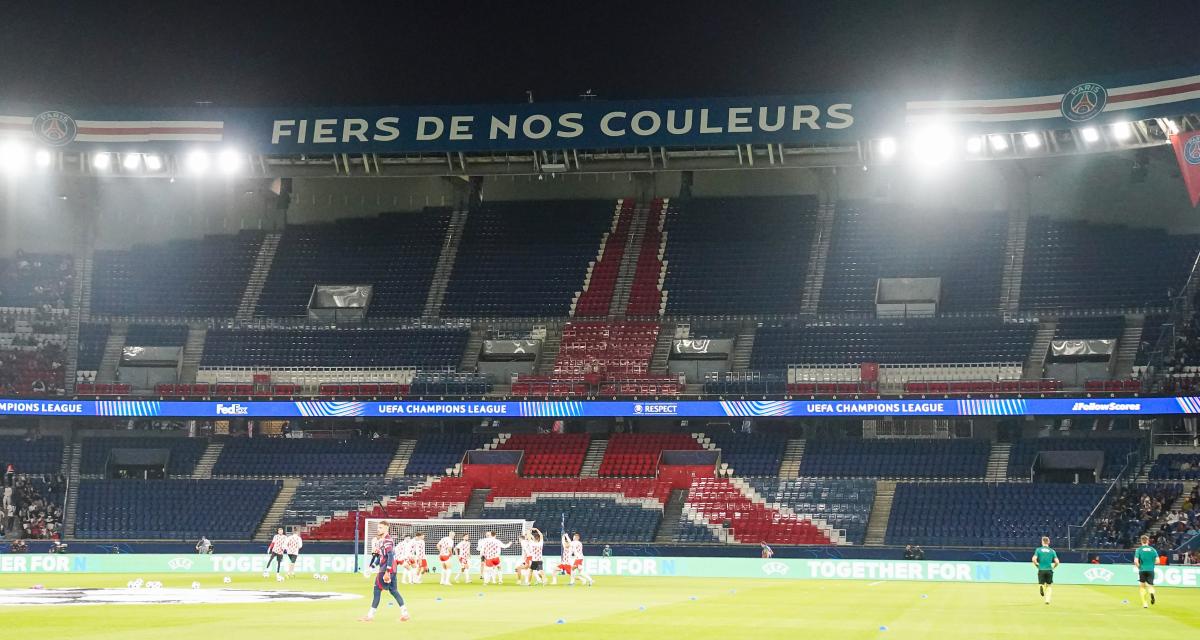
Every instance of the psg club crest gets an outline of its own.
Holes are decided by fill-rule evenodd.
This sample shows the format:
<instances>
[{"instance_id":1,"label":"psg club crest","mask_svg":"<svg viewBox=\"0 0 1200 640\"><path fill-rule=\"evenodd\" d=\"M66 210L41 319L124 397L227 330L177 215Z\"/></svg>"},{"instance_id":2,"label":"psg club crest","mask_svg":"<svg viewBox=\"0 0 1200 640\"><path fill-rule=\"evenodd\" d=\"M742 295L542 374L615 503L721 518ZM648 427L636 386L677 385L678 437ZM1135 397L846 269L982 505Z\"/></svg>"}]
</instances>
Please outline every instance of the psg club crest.
<instances>
[{"instance_id":1,"label":"psg club crest","mask_svg":"<svg viewBox=\"0 0 1200 640\"><path fill-rule=\"evenodd\" d=\"M1182 155L1185 161L1191 165L1200 165L1200 133L1194 133L1184 142Z\"/></svg>"},{"instance_id":2,"label":"psg club crest","mask_svg":"<svg viewBox=\"0 0 1200 640\"><path fill-rule=\"evenodd\" d=\"M54 146L63 146L69 144L75 140L78 130L76 122L72 117L65 113L58 111L46 111L33 118L32 125L35 136L44 143Z\"/></svg>"},{"instance_id":3,"label":"psg club crest","mask_svg":"<svg viewBox=\"0 0 1200 640\"><path fill-rule=\"evenodd\" d=\"M1106 105L1108 96L1105 88L1095 83L1082 83L1074 87L1064 94L1060 108L1064 117L1074 122L1081 122L1089 120L1101 113Z\"/></svg>"}]
</instances>

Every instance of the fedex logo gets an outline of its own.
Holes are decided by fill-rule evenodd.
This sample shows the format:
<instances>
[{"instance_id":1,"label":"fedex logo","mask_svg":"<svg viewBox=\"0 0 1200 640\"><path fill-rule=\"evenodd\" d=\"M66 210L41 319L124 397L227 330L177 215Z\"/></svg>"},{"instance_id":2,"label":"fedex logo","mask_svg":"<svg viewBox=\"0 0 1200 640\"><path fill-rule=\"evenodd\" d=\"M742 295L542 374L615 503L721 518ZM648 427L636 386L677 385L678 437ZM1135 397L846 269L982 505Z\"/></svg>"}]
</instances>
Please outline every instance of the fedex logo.
<instances>
[{"instance_id":1,"label":"fedex logo","mask_svg":"<svg viewBox=\"0 0 1200 640\"><path fill-rule=\"evenodd\" d=\"M234 416L249 415L249 408L243 404L237 403L231 404L217 404L215 411L217 415L230 415Z\"/></svg>"}]
</instances>

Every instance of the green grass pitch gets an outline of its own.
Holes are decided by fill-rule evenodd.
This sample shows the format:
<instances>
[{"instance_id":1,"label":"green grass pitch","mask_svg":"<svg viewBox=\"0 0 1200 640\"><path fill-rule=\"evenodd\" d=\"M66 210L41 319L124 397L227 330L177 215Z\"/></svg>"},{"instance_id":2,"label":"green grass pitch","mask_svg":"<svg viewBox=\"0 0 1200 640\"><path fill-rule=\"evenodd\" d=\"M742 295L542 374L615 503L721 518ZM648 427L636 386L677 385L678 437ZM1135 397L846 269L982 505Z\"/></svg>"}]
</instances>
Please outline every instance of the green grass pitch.
<instances>
[{"instance_id":1,"label":"green grass pitch","mask_svg":"<svg viewBox=\"0 0 1200 640\"><path fill-rule=\"evenodd\" d=\"M1053 605L1043 605L1035 585L839 581L658 578L599 578L595 587L572 586L521 587L509 575L504 586L460 585L439 587L436 576L427 576L425 585L400 587L414 618L401 624L397 607L382 606L373 624L356 622L369 606L370 583L360 575L331 575L327 583L300 575L282 585L260 577L238 575L229 587L241 589L335 591L364 595L359 600L238 604L43 606L0 607L0 632L7 637L132 640L170 638L174 640L308 639L346 640L374 635L404 639L520 638L715 639L763 638L914 639L971 638L1078 639L1186 637L1200 630L1200 589L1160 588L1158 605L1142 610L1135 587L1056 586ZM0 575L0 589L76 587L122 588L133 578L162 581L166 587L188 587L194 579L205 589L224 588L221 575Z\"/></svg>"}]
</instances>

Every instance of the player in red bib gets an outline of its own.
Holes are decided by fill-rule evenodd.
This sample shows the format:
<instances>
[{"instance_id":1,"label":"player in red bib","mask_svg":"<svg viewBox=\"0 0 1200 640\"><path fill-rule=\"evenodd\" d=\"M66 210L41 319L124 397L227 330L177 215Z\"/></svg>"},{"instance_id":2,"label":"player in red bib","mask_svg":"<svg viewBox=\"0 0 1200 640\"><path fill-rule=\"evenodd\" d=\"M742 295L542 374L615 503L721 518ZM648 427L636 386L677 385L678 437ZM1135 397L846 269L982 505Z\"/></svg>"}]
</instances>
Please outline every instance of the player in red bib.
<instances>
[{"instance_id":1,"label":"player in red bib","mask_svg":"<svg viewBox=\"0 0 1200 640\"><path fill-rule=\"evenodd\" d=\"M454 532L450 530L443 538L439 539L436 545L438 553L438 558L441 565L441 569L440 584L447 586L451 584L450 580L451 572L451 559L455 548Z\"/></svg>"},{"instance_id":2,"label":"player in red bib","mask_svg":"<svg viewBox=\"0 0 1200 640\"><path fill-rule=\"evenodd\" d=\"M469 572L470 566L471 546L469 540L469 535L463 534L461 541L453 547L459 563L460 571L455 574L454 581L458 582L461 577L465 583L470 584Z\"/></svg>"}]
</instances>

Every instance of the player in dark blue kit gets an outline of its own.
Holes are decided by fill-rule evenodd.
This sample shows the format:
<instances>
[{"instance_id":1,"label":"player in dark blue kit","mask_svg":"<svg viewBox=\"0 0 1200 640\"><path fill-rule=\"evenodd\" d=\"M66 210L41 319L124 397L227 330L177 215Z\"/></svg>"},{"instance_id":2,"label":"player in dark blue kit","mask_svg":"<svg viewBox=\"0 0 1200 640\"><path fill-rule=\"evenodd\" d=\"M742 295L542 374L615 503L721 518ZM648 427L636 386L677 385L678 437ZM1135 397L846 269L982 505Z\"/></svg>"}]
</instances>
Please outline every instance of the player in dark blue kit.
<instances>
[{"instance_id":1,"label":"player in dark blue kit","mask_svg":"<svg viewBox=\"0 0 1200 640\"><path fill-rule=\"evenodd\" d=\"M395 556L395 544L389 533L389 528L387 524L382 522L378 524L374 545L379 560L377 573L374 584L372 604L366 615L359 621L372 622L384 591L388 591L400 607L400 622L409 621L410 616L402 596L397 591L395 578L397 562Z\"/></svg>"}]
</instances>

